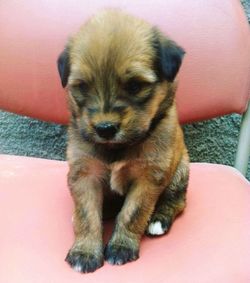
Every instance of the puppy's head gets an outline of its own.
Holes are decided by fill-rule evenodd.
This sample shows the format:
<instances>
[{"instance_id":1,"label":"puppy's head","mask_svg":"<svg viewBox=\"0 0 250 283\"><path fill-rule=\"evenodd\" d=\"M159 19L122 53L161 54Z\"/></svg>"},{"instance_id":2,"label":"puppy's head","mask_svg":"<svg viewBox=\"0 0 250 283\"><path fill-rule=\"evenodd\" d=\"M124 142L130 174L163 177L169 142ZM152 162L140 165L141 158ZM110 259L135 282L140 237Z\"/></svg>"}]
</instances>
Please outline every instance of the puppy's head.
<instances>
[{"instance_id":1,"label":"puppy's head","mask_svg":"<svg viewBox=\"0 0 250 283\"><path fill-rule=\"evenodd\" d=\"M67 86L69 93L69 103L74 127L78 130L84 139L96 143L110 145L131 144L143 138L157 122L163 117L173 102L173 82L180 67L184 53L183 49L178 46L172 41L165 37L155 28L143 21L118 11L103 11L87 22L69 42L67 46L58 59L58 68L63 87Z\"/></svg>"}]
</instances>

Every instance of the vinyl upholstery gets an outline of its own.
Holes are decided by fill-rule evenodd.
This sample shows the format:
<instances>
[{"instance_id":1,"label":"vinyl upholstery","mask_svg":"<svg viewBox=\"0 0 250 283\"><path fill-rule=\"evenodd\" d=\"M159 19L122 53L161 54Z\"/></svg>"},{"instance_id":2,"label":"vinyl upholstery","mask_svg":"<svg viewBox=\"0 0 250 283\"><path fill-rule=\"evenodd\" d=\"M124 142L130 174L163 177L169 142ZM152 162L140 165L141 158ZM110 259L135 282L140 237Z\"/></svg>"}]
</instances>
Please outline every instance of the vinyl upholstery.
<instances>
[{"instance_id":1,"label":"vinyl upholstery","mask_svg":"<svg viewBox=\"0 0 250 283\"><path fill-rule=\"evenodd\" d=\"M73 230L71 220L73 208L66 180L68 167L66 162L23 157L1 155L0 160L0 205L1 209L0 218L1 227L0 258L0 282L11 283L77 282L82 283L86 282L90 283L115 282L125 283L137 282L150 283L154 282L189 283L197 282L246 283L250 281L250 273L249 269L250 259L250 184L237 170L227 166L201 163L192 163L191 168L190 182L188 189L186 210L175 222L169 234L155 239L145 237L142 241L140 254L140 258L136 261L122 266L112 266L107 263L93 274L79 274L72 270L64 260L65 256L73 241ZM109 239L112 223L105 223L105 239Z\"/></svg>"}]
</instances>

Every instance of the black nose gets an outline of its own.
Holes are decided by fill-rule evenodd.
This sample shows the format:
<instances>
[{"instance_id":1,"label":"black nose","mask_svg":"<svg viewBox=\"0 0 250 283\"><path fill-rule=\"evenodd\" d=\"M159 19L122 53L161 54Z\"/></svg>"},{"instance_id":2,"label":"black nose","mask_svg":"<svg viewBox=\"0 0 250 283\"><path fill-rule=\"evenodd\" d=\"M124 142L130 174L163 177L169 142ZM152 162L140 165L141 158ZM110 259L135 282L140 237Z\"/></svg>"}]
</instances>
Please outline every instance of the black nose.
<instances>
[{"instance_id":1,"label":"black nose","mask_svg":"<svg viewBox=\"0 0 250 283\"><path fill-rule=\"evenodd\" d=\"M101 122L95 126L95 129L98 135L103 138L108 139L110 139L114 137L117 132L119 128L119 125L115 123L109 122Z\"/></svg>"}]
</instances>

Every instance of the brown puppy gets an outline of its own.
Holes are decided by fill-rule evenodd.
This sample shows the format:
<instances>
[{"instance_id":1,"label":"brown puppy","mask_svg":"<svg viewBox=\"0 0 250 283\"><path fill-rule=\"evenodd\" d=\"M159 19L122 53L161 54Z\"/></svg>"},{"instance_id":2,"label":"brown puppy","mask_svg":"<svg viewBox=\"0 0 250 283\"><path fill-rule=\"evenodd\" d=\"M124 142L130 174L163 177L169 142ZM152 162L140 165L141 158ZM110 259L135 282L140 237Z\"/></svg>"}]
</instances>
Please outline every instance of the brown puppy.
<instances>
[{"instance_id":1,"label":"brown puppy","mask_svg":"<svg viewBox=\"0 0 250 283\"><path fill-rule=\"evenodd\" d=\"M67 262L76 270L82 272L92 272L103 265L104 257L109 263L120 265L138 258L140 240L144 232L150 235L164 234L170 227L174 219L185 208L185 197L189 171L189 158L183 139L183 134L178 122L174 97L176 88L174 80L182 61L184 51L172 41L161 34L158 30L142 20L115 10L108 10L100 13L88 21L70 41L58 60L58 67L63 86L68 86L68 98L71 115L67 155L70 168L68 182L75 205L74 218L75 241L66 258ZM119 212L111 239L103 252L102 226L103 208L111 212L115 204L121 204L120 196L124 196L125 200Z\"/></svg>"}]
</instances>

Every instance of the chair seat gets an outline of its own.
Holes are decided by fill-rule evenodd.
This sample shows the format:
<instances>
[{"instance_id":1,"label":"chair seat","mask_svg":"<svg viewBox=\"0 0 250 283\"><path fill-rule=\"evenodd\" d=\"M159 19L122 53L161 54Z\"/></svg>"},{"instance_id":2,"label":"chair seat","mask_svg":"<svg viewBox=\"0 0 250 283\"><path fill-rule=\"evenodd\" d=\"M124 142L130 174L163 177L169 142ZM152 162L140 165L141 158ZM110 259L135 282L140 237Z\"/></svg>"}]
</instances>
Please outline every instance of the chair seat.
<instances>
[{"instance_id":1,"label":"chair seat","mask_svg":"<svg viewBox=\"0 0 250 283\"><path fill-rule=\"evenodd\" d=\"M91 274L81 274L72 270L64 260L67 252L73 242L73 233L71 220L73 205L67 186L66 178L68 167L66 162L23 157L0 155L0 205L1 209L0 218L1 228L0 239L0 282L9 283L26 283L103 282L130 283L191 282L218 282L223 283L250 282L250 184L236 169L222 165L199 163L192 163L187 199L187 207L184 213L176 220L169 234L158 238L150 238L144 237L141 244L140 258L136 261L122 266L112 266L106 263L102 268ZM106 223L105 228L105 239L110 233L112 223Z\"/></svg>"}]
</instances>

